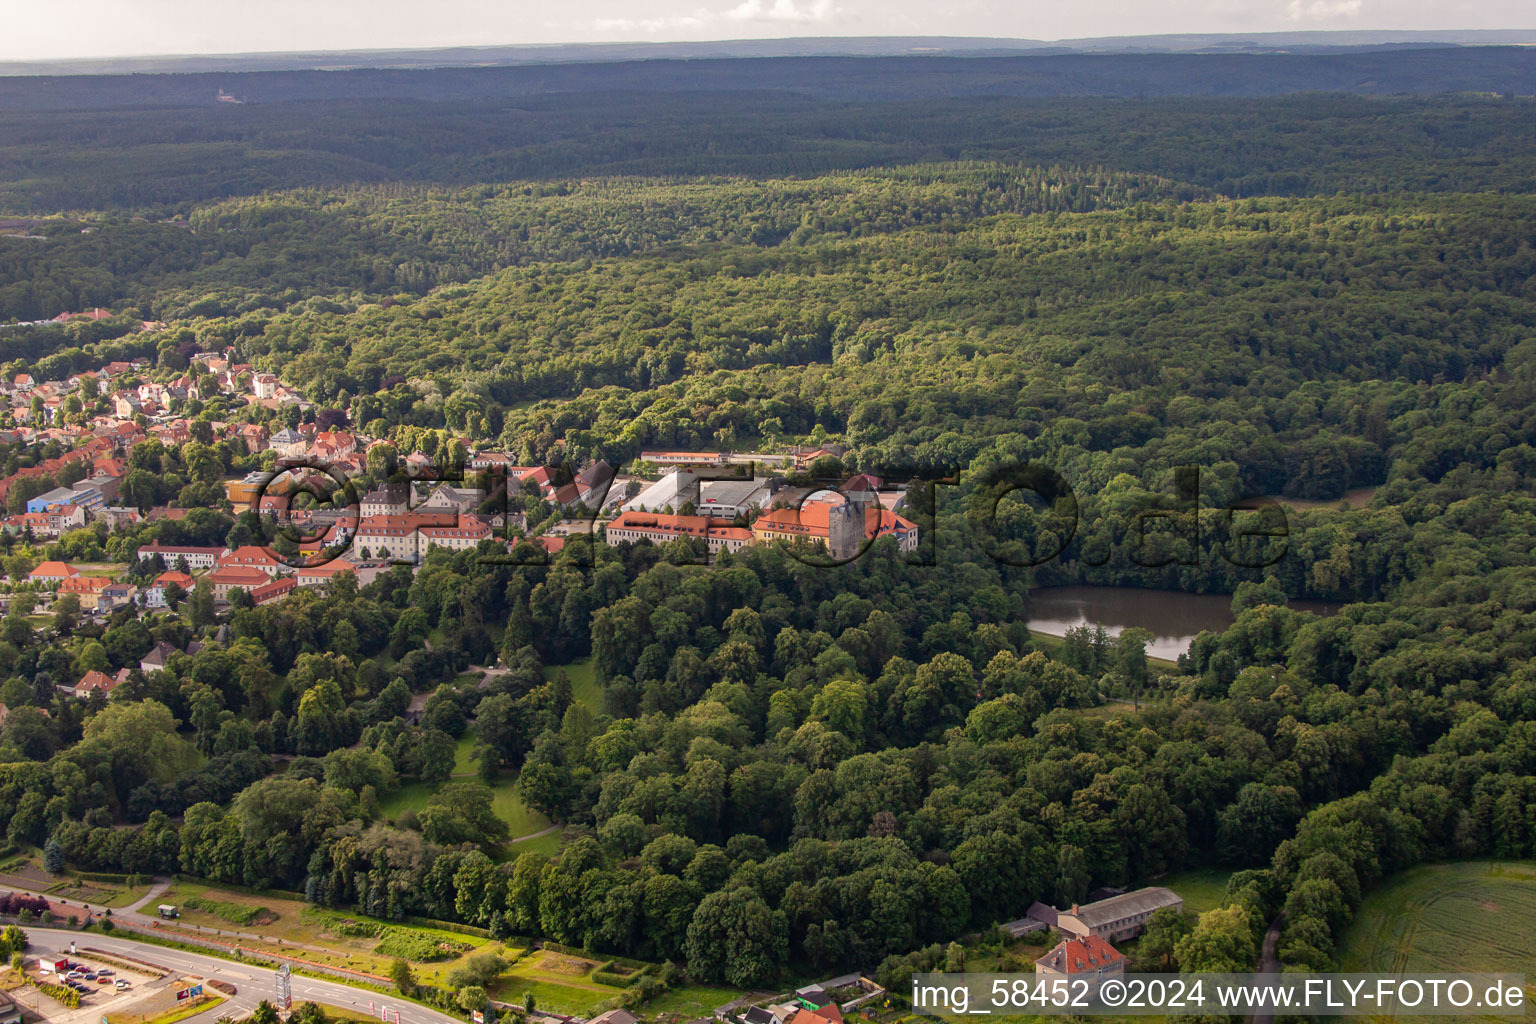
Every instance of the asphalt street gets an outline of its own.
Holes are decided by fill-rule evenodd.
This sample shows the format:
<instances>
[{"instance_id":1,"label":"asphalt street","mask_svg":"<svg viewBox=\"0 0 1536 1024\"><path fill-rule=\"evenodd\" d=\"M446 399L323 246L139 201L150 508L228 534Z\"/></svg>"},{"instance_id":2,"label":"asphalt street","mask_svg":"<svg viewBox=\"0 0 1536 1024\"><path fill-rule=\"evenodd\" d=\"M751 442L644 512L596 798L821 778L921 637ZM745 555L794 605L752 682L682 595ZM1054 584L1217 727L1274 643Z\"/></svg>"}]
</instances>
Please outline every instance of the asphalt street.
<instances>
[{"instance_id":1,"label":"asphalt street","mask_svg":"<svg viewBox=\"0 0 1536 1024\"><path fill-rule=\"evenodd\" d=\"M66 930L25 927L30 943L28 957L51 954L68 956L72 941L80 950L78 958L88 963L92 960L85 947L128 956L171 970L171 978L139 983L129 992L93 992L79 1010L49 1016L62 1024L97 1024L105 1013L128 1008L128 995L167 986L181 976L195 976L235 984L237 994L202 1014L187 1018L184 1024L210 1024L221 1015L245 1016L263 999L276 1003L277 971L203 954L164 947L127 938ZM309 1000L369 1013L371 1003L375 1009L387 1007L391 1023L396 1009L400 1012L400 1024L464 1024L463 1020L415 1003L338 981L329 981L293 974L290 981L294 1005Z\"/></svg>"}]
</instances>

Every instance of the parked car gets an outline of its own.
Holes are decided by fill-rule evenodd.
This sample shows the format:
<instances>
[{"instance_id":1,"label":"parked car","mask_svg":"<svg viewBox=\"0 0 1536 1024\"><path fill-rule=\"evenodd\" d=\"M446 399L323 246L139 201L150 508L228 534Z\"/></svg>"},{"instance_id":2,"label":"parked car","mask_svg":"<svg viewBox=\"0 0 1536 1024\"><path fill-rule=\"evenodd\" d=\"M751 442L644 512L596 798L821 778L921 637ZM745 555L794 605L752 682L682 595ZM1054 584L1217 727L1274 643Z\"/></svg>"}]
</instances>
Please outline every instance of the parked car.
<instances>
[{"instance_id":1,"label":"parked car","mask_svg":"<svg viewBox=\"0 0 1536 1024\"><path fill-rule=\"evenodd\" d=\"M115 970L108 968L100 968L95 972L100 976L111 976L115 974Z\"/></svg>"},{"instance_id":2,"label":"parked car","mask_svg":"<svg viewBox=\"0 0 1536 1024\"><path fill-rule=\"evenodd\" d=\"M115 983L116 988L120 991L130 987L130 983L123 979L117 979Z\"/></svg>"},{"instance_id":3,"label":"parked car","mask_svg":"<svg viewBox=\"0 0 1536 1024\"><path fill-rule=\"evenodd\" d=\"M111 979L104 977L98 977L96 980L96 984L101 985L106 985L111 983Z\"/></svg>"}]
</instances>

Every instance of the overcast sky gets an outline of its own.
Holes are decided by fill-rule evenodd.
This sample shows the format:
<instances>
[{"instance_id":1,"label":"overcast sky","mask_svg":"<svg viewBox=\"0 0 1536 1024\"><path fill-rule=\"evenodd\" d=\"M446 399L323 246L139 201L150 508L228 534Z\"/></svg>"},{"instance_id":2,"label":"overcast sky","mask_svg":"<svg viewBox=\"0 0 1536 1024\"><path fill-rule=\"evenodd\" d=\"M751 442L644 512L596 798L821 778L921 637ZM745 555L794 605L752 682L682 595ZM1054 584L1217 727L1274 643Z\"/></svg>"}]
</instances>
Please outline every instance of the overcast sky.
<instances>
[{"instance_id":1,"label":"overcast sky","mask_svg":"<svg viewBox=\"0 0 1536 1024\"><path fill-rule=\"evenodd\" d=\"M509 0L0 0L0 60L139 55L423 47L528 43L698 40L837 35L949 35L1045 39L1163 33L1278 31L1309 29L1471 29L1526 28L1534 21L1530 0L1491 0L1465 5L1436 0L1077 0L1067 3L1038 0Z\"/></svg>"}]
</instances>

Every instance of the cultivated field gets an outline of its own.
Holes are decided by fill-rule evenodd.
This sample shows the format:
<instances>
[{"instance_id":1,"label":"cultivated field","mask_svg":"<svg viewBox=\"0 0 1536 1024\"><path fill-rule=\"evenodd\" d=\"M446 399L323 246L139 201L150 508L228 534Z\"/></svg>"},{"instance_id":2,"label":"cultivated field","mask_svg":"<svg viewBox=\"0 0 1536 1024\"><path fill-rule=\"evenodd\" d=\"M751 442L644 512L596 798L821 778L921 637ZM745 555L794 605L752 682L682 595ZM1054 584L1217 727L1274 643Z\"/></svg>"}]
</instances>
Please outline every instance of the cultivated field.
<instances>
[{"instance_id":1,"label":"cultivated field","mask_svg":"<svg viewBox=\"0 0 1536 1024\"><path fill-rule=\"evenodd\" d=\"M1528 997L1536 963L1536 862L1499 862L1477 861L1422 866L1392 877L1369 894L1341 943L1340 970L1347 971L1407 973L1510 971L1528 974ZM1528 1002L1525 1020L1536 1019Z\"/></svg>"}]
</instances>

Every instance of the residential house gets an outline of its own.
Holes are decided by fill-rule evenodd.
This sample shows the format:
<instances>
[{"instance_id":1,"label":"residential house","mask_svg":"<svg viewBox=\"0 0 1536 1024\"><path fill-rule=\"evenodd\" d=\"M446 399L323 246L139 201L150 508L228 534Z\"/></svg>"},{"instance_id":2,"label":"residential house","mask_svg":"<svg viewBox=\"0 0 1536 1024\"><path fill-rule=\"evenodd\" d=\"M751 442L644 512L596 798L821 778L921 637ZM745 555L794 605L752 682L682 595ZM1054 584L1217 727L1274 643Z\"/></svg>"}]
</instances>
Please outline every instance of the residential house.
<instances>
[{"instance_id":1,"label":"residential house","mask_svg":"<svg viewBox=\"0 0 1536 1024\"><path fill-rule=\"evenodd\" d=\"M306 443L304 437L296 431L290 428L285 428L272 435L268 442L268 448L276 453L279 458L296 458L305 454Z\"/></svg>"},{"instance_id":2,"label":"residential house","mask_svg":"<svg viewBox=\"0 0 1536 1024\"><path fill-rule=\"evenodd\" d=\"M168 607L167 593L173 585L185 592L190 592L194 585L193 577L185 573L173 570L169 570L158 575L143 592L142 602L146 607L157 608Z\"/></svg>"},{"instance_id":3,"label":"residential house","mask_svg":"<svg viewBox=\"0 0 1536 1024\"><path fill-rule=\"evenodd\" d=\"M480 542L493 536L492 526L470 515L460 515L457 524L452 526L422 526L418 528L420 550L424 557L426 551L434 546L457 550L474 549Z\"/></svg>"},{"instance_id":4,"label":"residential house","mask_svg":"<svg viewBox=\"0 0 1536 1024\"><path fill-rule=\"evenodd\" d=\"M291 575L273 580L250 591L253 604L258 606L279 600L285 597L297 587L297 582Z\"/></svg>"},{"instance_id":5,"label":"residential house","mask_svg":"<svg viewBox=\"0 0 1536 1024\"><path fill-rule=\"evenodd\" d=\"M258 568L235 565L216 568L208 577L213 589L214 598L218 601L229 601L233 591L240 590L252 591L271 582L272 578L269 574Z\"/></svg>"},{"instance_id":6,"label":"residential house","mask_svg":"<svg viewBox=\"0 0 1536 1024\"><path fill-rule=\"evenodd\" d=\"M418 506L417 511L426 512L443 512L466 513L473 512L485 500L485 493L479 489L457 487L446 483L439 486Z\"/></svg>"},{"instance_id":7,"label":"residential house","mask_svg":"<svg viewBox=\"0 0 1536 1024\"><path fill-rule=\"evenodd\" d=\"M252 376L251 381L252 392L258 400L263 400L275 398L280 384L279 378L269 373L257 373Z\"/></svg>"},{"instance_id":8,"label":"residential house","mask_svg":"<svg viewBox=\"0 0 1536 1024\"><path fill-rule=\"evenodd\" d=\"M137 553L140 562L159 556L166 568L175 568L184 560L187 569L191 571L212 569L226 552L226 548L211 546L172 546L162 545L157 541L149 545L140 546Z\"/></svg>"},{"instance_id":9,"label":"residential house","mask_svg":"<svg viewBox=\"0 0 1536 1024\"><path fill-rule=\"evenodd\" d=\"M246 424L239 429L237 436L245 447L248 453L255 453L266 449L270 435L266 427L260 424Z\"/></svg>"},{"instance_id":10,"label":"residential house","mask_svg":"<svg viewBox=\"0 0 1536 1024\"><path fill-rule=\"evenodd\" d=\"M100 599L105 591L113 585L113 580L108 577L78 574L60 582L57 592L61 597L67 594L76 595L82 609L91 612L97 611Z\"/></svg>"},{"instance_id":11,"label":"residential house","mask_svg":"<svg viewBox=\"0 0 1536 1024\"><path fill-rule=\"evenodd\" d=\"M93 691L99 691L104 696L109 696L113 690L128 679L128 669L122 669L114 676L95 670L87 671L74 686L61 686L60 689L77 698L85 699L89 697Z\"/></svg>"},{"instance_id":12,"label":"residential house","mask_svg":"<svg viewBox=\"0 0 1536 1024\"><path fill-rule=\"evenodd\" d=\"M1118 951L1105 939L1096 934L1062 940L1044 956L1035 961L1036 973L1041 975L1073 977L1096 981L1123 976L1126 969L1126 957Z\"/></svg>"},{"instance_id":13,"label":"residential house","mask_svg":"<svg viewBox=\"0 0 1536 1024\"><path fill-rule=\"evenodd\" d=\"M511 459L506 453L487 451L472 454L467 464L469 469L476 472L495 471L509 471L514 467Z\"/></svg>"},{"instance_id":14,"label":"residential house","mask_svg":"<svg viewBox=\"0 0 1536 1024\"><path fill-rule=\"evenodd\" d=\"M160 640L153 648L142 657L139 666L140 670L147 675L153 672L164 670L173 655L181 653L177 648Z\"/></svg>"},{"instance_id":15,"label":"residential house","mask_svg":"<svg viewBox=\"0 0 1536 1024\"><path fill-rule=\"evenodd\" d=\"M32 570L28 575L28 580L33 583L56 584L61 584L67 580L79 575L79 571L67 564L59 561L45 561Z\"/></svg>"},{"instance_id":16,"label":"residential house","mask_svg":"<svg viewBox=\"0 0 1536 1024\"><path fill-rule=\"evenodd\" d=\"M312 443L313 454L317 457L330 461L344 458L354 453L356 449L356 441L354 435L347 431L334 430L317 432Z\"/></svg>"},{"instance_id":17,"label":"residential house","mask_svg":"<svg viewBox=\"0 0 1536 1024\"><path fill-rule=\"evenodd\" d=\"M614 479L614 469L604 460L599 459L586 466L575 478L574 482L577 488L579 501L591 508L597 509L607 502L609 490Z\"/></svg>"},{"instance_id":18,"label":"residential house","mask_svg":"<svg viewBox=\"0 0 1536 1024\"><path fill-rule=\"evenodd\" d=\"M218 563L219 568L234 567L256 568L271 577L293 572L294 567L290 566L273 556L266 548L254 545L243 545L219 558Z\"/></svg>"},{"instance_id":19,"label":"residential house","mask_svg":"<svg viewBox=\"0 0 1536 1024\"><path fill-rule=\"evenodd\" d=\"M365 518L380 516L403 516L408 510L410 490L407 484L381 487L367 493L359 502L360 515Z\"/></svg>"},{"instance_id":20,"label":"residential house","mask_svg":"<svg viewBox=\"0 0 1536 1024\"><path fill-rule=\"evenodd\" d=\"M327 564L307 567L299 569L294 578L299 587L323 587L342 574L357 576L355 567L344 562L334 561Z\"/></svg>"}]
</instances>

